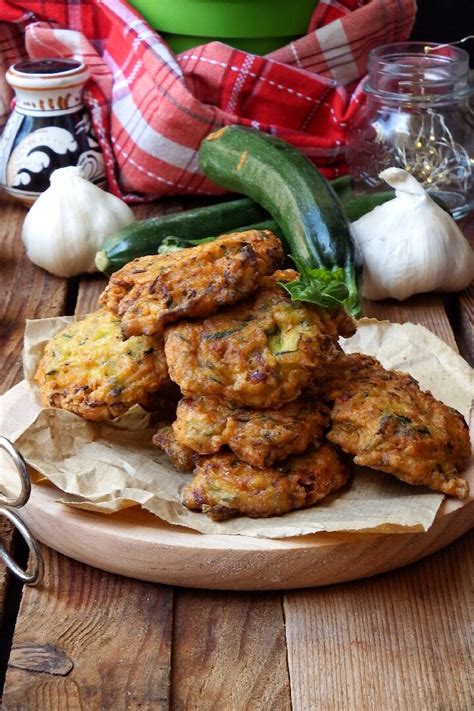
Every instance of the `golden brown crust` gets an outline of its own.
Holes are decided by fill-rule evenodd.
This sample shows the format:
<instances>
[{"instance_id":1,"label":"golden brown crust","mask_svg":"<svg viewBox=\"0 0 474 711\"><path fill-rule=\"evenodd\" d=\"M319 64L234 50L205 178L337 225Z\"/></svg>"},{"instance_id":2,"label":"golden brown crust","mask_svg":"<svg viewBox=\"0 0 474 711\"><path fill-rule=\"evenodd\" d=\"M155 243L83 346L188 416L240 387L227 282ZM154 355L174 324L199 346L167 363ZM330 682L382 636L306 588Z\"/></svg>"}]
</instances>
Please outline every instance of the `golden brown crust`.
<instances>
[{"instance_id":1,"label":"golden brown crust","mask_svg":"<svg viewBox=\"0 0 474 711\"><path fill-rule=\"evenodd\" d=\"M263 285L253 295L243 302L200 321L185 321L168 327L165 336L165 349L171 378L177 383L185 396L202 395L218 397L239 406L258 408L278 407L299 397L302 390L319 371L324 374L325 360L338 351L337 340L342 319L338 311L327 311L315 306L292 301L283 289L277 285L274 276L262 279ZM348 328L347 316L343 321L345 333ZM351 319L352 333L355 327Z\"/></svg>"},{"instance_id":2,"label":"golden brown crust","mask_svg":"<svg viewBox=\"0 0 474 711\"><path fill-rule=\"evenodd\" d=\"M183 489L182 502L190 510L201 511L217 521L224 520L240 515L256 518L282 515L292 510L310 506L345 485L350 475L350 469L331 445L325 444L318 449L290 458L276 468L259 469L240 461L232 454L219 454L201 458L195 469L194 480Z\"/></svg>"},{"instance_id":3,"label":"golden brown crust","mask_svg":"<svg viewBox=\"0 0 474 711\"><path fill-rule=\"evenodd\" d=\"M169 382L162 338L153 337L136 337L125 342L122 338L119 319L109 312L101 310L89 315L82 320L69 325L48 343L39 364L35 378L45 405L65 409L88 419L97 421L112 419L124 413L134 404L148 402L151 393L158 391L162 385Z\"/></svg>"},{"instance_id":4,"label":"golden brown crust","mask_svg":"<svg viewBox=\"0 0 474 711\"><path fill-rule=\"evenodd\" d=\"M109 283L101 297L101 302L108 309L122 318L122 331L124 336L162 333L166 324L181 318L206 316L215 312L223 305L233 304L249 295L257 286L260 276L272 273L283 258L282 244L270 230L251 230L224 236L212 242L166 255L151 255L133 260L111 276Z\"/></svg>"},{"instance_id":5,"label":"golden brown crust","mask_svg":"<svg viewBox=\"0 0 474 711\"><path fill-rule=\"evenodd\" d=\"M468 483L457 475L467 466L470 455L469 431L463 417L455 410L438 401L428 392L421 391L416 381L406 373L385 370L378 361L368 356L356 354L340 357L339 371L335 370L326 383L326 397L334 402L331 418L332 426L327 436L329 440L354 456L354 463L389 473L410 484L423 485L440 492L465 499L469 492Z\"/></svg>"},{"instance_id":6,"label":"golden brown crust","mask_svg":"<svg viewBox=\"0 0 474 711\"><path fill-rule=\"evenodd\" d=\"M173 465L180 471L188 472L194 470L196 456L196 452L178 442L175 437L171 425L164 425L160 427L152 438L153 444L164 451L172 461Z\"/></svg>"},{"instance_id":7,"label":"golden brown crust","mask_svg":"<svg viewBox=\"0 0 474 711\"><path fill-rule=\"evenodd\" d=\"M305 451L311 443L315 444L321 441L329 422L329 409L322 403L317 405L300 399L287 405L280 409L266 410L254 410L246 408L235 408L215 398L196 397L181 399L177 409L177 418L173 425L174 435L180 443L202 454L214 454L227 445L240 460L261 468L270 466L275 462L291 455Z\"/></svg>"}]
</instances>

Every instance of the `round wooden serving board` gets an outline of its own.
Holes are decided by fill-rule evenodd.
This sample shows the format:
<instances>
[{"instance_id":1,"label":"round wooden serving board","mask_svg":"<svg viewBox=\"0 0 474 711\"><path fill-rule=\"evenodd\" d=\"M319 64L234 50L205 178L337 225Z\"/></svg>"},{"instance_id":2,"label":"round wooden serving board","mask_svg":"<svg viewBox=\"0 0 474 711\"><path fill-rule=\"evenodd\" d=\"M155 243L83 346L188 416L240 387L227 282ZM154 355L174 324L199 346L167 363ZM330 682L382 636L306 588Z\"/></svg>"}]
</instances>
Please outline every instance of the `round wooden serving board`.
<instances>
[{"instance_id":1,"label":"round wooden serving board","mask_svg":"<svg viewBox=\"0 0 474 711\"><path fill-rule=\"evenodd\" d=\"M192 530L170 525L138 508L128 509L118 514L104 515L67 507L57 501L60 492L50 484L35 484L29 501L20 514L38 540L63 554L82 562L110 572L145 580L181 586L233 590L261 590L317 586L357 579L388 571L420 559L447 545L470 529L474 522L474 499L469 499L464 505L452 500L444 500L432 527L426 532L387 534L363 533L322 533L286 539L266 539L241 536L205 535ZM17 485L16 475L11 465L3 459L0 480L10 492ZM2 398L2 406L10 411L19 384ZM11 434L15 429L10 421L7 428Z\"/></svg>"}]
</instances>

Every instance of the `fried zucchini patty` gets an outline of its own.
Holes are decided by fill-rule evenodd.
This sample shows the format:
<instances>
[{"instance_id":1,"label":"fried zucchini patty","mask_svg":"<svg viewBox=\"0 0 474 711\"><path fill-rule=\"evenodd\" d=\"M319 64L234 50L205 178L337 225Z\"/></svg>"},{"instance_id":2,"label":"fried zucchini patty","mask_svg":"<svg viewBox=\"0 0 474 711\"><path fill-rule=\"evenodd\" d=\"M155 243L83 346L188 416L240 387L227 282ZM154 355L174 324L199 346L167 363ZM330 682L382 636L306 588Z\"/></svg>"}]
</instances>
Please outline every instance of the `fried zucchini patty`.
<instances>
[{"instance_id":1,"label":"fried zucchini patty","mask_svg":"<svg viewBox=\"0 0 474 711\"><path fill-rule=\"evenodd\" d=\"M471 450L467 424L460 413L437 400L428 392L422 391L415 380L406 373L385 370L379 362L368 356L355 354L341 357L339 371L326 385L326 397L334 403L331 415L331 429L327 436L329 440L354 456L354 463L389 473L411 485L424 485L436 491L464 498L470 493L468 483L457 475L468 465Z\"/></svg>"},{"instance_id":2,"label":"fried zucchini patty","mask_svg":"<svg viewBox=\"0 0 474 711\"><path fill-rule=\"evenodd\" d=\"M179 443L175 437L171 425L165 425L160 427L152 438L153 444L164 451L171 460L176 469L180 471L188 472L193 470L195 465L194 460L197 456L195 451L186 446Z\"/></svg>"},{"instance_id":3,"label":"fried zucchini patty","mask_svg":"<svg viewBox=\"0 0 474 711\"><path fill-rule=\"evenodd\" d=\"M146 404L151 393L156 393L162 384L169 382L162 338L143 336L123 341L118 318L106 310L100 310L68 326L47 344L36 373L35 380L39 387L45 405L68 410L90 420L106 420L119 416L136 403Z\"/></svg>"},{"instance_id":4,"label":"fried zucchini patty","mask_svg":"<svg viewBox=\"0 0 474 711\"><path fill-rule=\"evenodd\" d=\"M309 506L342 487L349 479L350 469L331 445L324 444L320 448L301 455L291 457L278 467L259 469L239 460L232 454L218 454L200 459L195 469L194 480L183 489L182 502L188 509L205 513L218 522L240 515L256 518L282 515L289 511Z\"/></svg>"},{"instance_id":5,"label":"fried zucchini patty","mask_svg":"<svg viewBox=\"0 0 474 711\"><path fill-rule=\"evenodd\" d=\"M125 337L144 334L149 335L162 333L166 324L184 317L203 317L215 312L223 305L234 304L254 291L261 276L271 274L279 265L283 257L281 241L270 231L249 230L244 232L224 236L212 242L166 255L154 255L137 258L112 275L108 285L101 297L101 303L108 309L122 318L122 332Z\"/></svg>"},{"instance_id":6,"label":"fried zucchini patty","mask_svg":"<svg viewBox=\"0 0 474 711\"><path fill-rule=\"evenodd\" d=\"M201 454L212 454L218 452L221 447L228 445L239 459L256 467L266 467L293 454L304 452L311 443L320 442L329 423L329 409L323 404L317 405L300 399L287 405L283 409L263 410L254 410L246 408L235 408L215 398L184 398L178 405L176 420L173 424L173 432L178 442Z\"/></svg>"},{"instance_id":7,"label":"fried zucchini patty","mask_svg":"<svg viewBox=\"0 0 474 711\"><path fill-rule=\"evenodd\" d=\"M180 387L185 396L203 395L221 398L235 405L260 409L278 407L299 397L303 388L318 374L323 377L325 359L338 350L337 339L339 335L351 335L355 330L354 322L341 310L327 311L316 306L293 301L276 281L294 278L296 273L288 270L262 279L260 288L249 298L235 306L223 309L219 313L199 321L185 321L169 326L165 335L165 349L170 376Z\"/></svg>"}]
</instances>

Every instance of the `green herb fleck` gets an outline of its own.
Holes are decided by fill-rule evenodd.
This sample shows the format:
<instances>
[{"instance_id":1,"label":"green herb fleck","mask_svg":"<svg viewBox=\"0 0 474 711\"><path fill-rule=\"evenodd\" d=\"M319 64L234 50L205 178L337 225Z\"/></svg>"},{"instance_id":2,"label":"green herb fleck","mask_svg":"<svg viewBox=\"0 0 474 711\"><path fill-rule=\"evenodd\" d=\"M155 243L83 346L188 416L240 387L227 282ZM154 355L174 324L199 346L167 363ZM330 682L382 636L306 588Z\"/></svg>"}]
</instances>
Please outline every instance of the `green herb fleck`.
<instances>
[{"instance_id":1,"label":"green herb fleck","mask_svg":"<svg viewBox=\"0 0 474 711\"><path fill-rule=\"evenodd\" d=\"M239 326L238 328L225 330L216 332L210 334L205 336L206 341L207 340L213 340L218 339L225 338L229 336L242 330L243 326Z\"/></svg>"}]
</instances>

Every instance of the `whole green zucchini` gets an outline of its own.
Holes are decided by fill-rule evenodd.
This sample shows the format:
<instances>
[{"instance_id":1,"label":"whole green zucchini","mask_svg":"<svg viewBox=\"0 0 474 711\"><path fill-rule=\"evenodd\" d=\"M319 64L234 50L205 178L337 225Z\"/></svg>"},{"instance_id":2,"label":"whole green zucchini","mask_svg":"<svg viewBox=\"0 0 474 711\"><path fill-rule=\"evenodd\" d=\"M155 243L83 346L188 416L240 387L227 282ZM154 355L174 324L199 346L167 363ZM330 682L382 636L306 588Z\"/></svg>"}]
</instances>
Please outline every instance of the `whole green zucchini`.
<instances>
[{"instance_id":1,"label":"whole green zucchini","mask_svg":"<svg viewBox=\"0 0 474 711\"><path fill-rule=\"evenodd\" d=\"M230 190L244 193L268 211L281 228L302 276L329 282L341 274L347 292L343 300L345 308L354 315L361 315L361 288L362 266L355 249L346 215L340 201L328 182L302 153L285 142L251 128L236 126L227 126L211 134L200 144L200 164L205 175L217 184Z\"/></svg>"},{"instance_id":2,"label":"whole green zucchini","mask_svg":"<svg viewBox=\"0 0 474 711\"><path fill-rule=\"evenodd\" d=\"M125 227L107 240L96 256L95 262L98 269L106 274L111 274L128 262L138 257L157 253L159 247L165 238L172 236L184 240L198 239L212 234L217 235L238 229L243 225L259 222L269 218L267 211L248 197L235 200L139 221Z\"/></svg>"}]
</instances>

